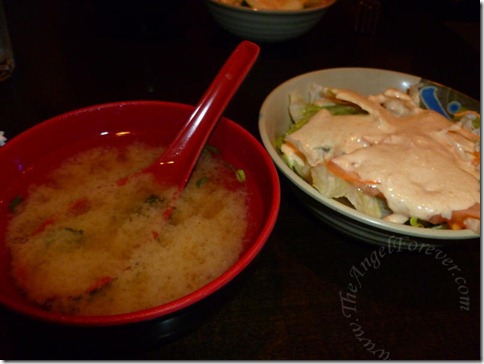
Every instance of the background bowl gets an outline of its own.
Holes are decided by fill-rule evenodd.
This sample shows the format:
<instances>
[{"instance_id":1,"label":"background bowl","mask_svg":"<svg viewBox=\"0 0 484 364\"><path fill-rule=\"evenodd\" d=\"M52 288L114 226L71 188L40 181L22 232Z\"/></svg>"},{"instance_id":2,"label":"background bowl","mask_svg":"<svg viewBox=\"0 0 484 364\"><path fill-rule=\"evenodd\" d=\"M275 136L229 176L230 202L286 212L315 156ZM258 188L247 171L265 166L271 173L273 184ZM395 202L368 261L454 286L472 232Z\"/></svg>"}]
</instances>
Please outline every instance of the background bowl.
<instances>
[{"instance_id":1,"label":"background bowl","mask_svg":"<svg viewBox=\"0 0 484 364\"><path fill-rule=\"evenodd\" d=\"M278 42L293 39L305 33L315 26L326 12L330 6L334 4L337 0L323 0L321 5L317 7L300 10L286 10L282 11L261 10L257 10L247 7L226 4L216 0L204 0L213 18L219 23L222 28L239 37L258 42Z\"/></svg>"},{"instance_id":2,"label":"background bowl","mask_svg":"<svg viewBox=\"0 0 484 364\"><path fill-rule=\"evenodd\" d=\"M297 90L306 96L310 85L314 83L325 86L350 89L365 94L373 94L381 92L387 88L392 87L405 91L412 85L420 83L421 77L386 70L362 68L337 68L316 71L301 75L285 82L273 90L266 98L260 110L259 121L259 129L263 143L280 171L285 175L295 188L296 193L304 205L320 219L339 230L353 237L366 242L380 245L397 244L403 247L413 248L417 244L428 244L437 245L470 239L478 239L479 235L469 230L439 230L419 228L392 223L365 215L335 200L323 197L318 191L300 177L285 164L275 145L276 139L287 131L291 123L288 111L289 93Z\"/></svg>"},{"instance_id":3,"label":"background bowl","mask_svg":"<svg viewBox=\"0 0 484 364\"><path fill-rule=\"evenodd\" d=\"M4 238L7 223L8 203L18 190L26 187L33 176L43 172L39 166L55 165L73 153L95 146L122 145L138 140L153 145L167 145L186 121L193 110L192 106L168 102L148 101L131 101L92 106L55 117L37 125L9 141L0 150L0 169L2 176L0 183L0 302L9 308L22 314L51 323L80 326L106 326L132 324L167 317L167 330L176 330L176 313L189 310L199 302L213 295L240 274L252 262L264 245L276 221L279 205L279 183L276 169L263 147L249 132L230 120L222 118L208 142L218 148L223 158L234 167L244 169L247 177L246 181L249 192L249 226L245 239L245 247L238 260L229 270L213 281L198 290L175 301L156 307L131 313L107 316L74 316L45 311L26 300L18 291L9 276L9 257Z\"/></svg>"}]
</instances>

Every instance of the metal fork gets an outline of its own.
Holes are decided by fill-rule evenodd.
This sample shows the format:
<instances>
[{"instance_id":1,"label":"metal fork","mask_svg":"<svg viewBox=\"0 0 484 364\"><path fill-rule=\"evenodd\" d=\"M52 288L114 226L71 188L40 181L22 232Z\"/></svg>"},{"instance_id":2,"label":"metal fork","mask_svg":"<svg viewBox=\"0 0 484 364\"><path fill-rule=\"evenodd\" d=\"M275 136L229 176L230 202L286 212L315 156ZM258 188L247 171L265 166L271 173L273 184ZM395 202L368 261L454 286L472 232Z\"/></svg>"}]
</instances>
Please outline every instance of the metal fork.
<instances>
[{"instance_id":1,"label":"metal fork","mask_svg":"<svg viewBox=\"0 0 484 364\"><path fill-rule=\"evenodd\" d=\"M381 4L380 0L358 0L356 18L354 29L357 33L374 35L376 33L380 17L381 9Z\"/></svg>"}]
</instances>

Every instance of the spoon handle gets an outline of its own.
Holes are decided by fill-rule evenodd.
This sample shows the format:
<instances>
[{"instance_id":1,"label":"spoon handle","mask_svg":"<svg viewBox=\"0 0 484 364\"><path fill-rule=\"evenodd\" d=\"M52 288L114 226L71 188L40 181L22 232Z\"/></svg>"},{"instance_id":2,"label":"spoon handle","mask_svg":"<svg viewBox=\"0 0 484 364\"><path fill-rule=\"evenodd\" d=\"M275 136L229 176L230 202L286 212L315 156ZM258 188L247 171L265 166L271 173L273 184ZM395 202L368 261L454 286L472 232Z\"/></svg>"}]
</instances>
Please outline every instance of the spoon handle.
<instances>
[{"instance_id":1,"label":"spoon handle","mask_svg":"<svg viewBox=\"0 0 484 364\"><path fill-rule=\"evenodd\" d=\"M173 164L170 175L158 176L167 183L167 178L177 184L179 188L183 188L187 182L203 148L226 107L257 59L260 49L256 44L248 41L242 41L231 54L198 103L189 120L177 135L168 148L160 157L156 164Z\"/></svg>"}]
</instances>

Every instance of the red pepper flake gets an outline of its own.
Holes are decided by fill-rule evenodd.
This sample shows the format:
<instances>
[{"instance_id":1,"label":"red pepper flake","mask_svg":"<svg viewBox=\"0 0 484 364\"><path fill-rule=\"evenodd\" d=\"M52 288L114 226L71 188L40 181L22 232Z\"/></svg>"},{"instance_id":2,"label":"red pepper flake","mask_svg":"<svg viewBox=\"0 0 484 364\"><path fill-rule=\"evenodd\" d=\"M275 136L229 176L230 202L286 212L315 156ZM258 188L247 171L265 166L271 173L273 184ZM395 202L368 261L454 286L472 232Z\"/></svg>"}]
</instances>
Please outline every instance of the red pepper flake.
<instances>
[{"instance_id":1,"label":"red pepper flake","mask_svg":"<svg viewBox=\"0 0 484 364\"><path fill-rule=\"evenodd\" d=\"M72 203L70 207L68 208L68 212L74 216L78 216L84 214L90 210L90 201L86 198L81 198Z\"/></svg>"},{"instance_id":2,"label":"red pepper flake","mask_svg":"<svg viewBox=\"0 0 484 364\"><path fill-rule=\"evenodd\" d=\"M88 293L93 293L108 285L109 283L113 281L113 278L111 277L102 277L92 285L85 291Z\"/></svg>"},{"instance_id":3,"label":"red pepper flake","mask_svg":"<svg viewBox=\"0 0 484 364\"><path fill-rule=\"evenodd\" d=\"M40 234L45 231L48 226L54 224L55 222L54 218L50 218L46 220L30 235L32 236L36 236L34 235Z\"/></svg>"}]
</instances>

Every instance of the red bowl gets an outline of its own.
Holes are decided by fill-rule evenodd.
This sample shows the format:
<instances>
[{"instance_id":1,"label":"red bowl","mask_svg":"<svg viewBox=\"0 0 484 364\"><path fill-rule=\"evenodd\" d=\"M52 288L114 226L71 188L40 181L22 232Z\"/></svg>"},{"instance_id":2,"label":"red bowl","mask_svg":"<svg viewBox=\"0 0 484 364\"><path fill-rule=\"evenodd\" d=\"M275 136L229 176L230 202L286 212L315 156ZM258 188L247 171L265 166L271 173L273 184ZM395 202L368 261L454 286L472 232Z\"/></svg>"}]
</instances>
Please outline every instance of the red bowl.
<instances>
[{"instance_id":1,"label":"red bowl","mask_svg":"<svg viewBox=\"0 0 484 364\"><path fill-rule=\"evenodd\" d=\"M15 137L0 149L0 303L15 311L33 318L57 324L81 326L107 326L137 323L163 317L185 309L212 295L237 277L255 258L266 242L274 226L278 214L280 199L280 188L276 169L266 151L250 133L232 121L222 117L208 142L218 148L227 162L246 171L249 194L249 228L246 235L246 245L239 259L229 270L213 281L194 292L174 301L152 308L130 313L106 316L80 316L66 315L47 311L31 303L18 291L10 276L9 252L5 245L5 236L8 214L8 203L20 191L24 191L28 184L42 176L49 168L54 167L67 157L76 152L97 146L118 146L137 140L154 145L168 145L193 110L192 106L177 103L154 101L131 101L97 105L66 113L43 122Z\"/></svg>"}]
</instances>

